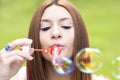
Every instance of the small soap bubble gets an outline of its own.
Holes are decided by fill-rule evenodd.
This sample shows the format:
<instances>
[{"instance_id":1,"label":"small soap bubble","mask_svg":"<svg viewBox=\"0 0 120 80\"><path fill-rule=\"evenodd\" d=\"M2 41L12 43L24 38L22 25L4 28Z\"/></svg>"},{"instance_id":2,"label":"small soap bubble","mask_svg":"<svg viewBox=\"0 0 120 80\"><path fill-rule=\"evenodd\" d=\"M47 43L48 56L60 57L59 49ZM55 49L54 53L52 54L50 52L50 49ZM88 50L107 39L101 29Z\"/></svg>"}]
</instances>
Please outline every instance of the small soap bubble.
<instances>
[{"instance_id":1,"label":"small soap bubble","mask_svg":"<svg viewBox=\"0 0 120 80\"><path fill-rule=\"evenodd\" d=\"M112 69L111 67L112 72L111 70L113 76L118 79L120 79L120 56L118 57L116 57L116 58L112 60Z\"/></svg>"},{"instance_id":2,"label":"small soap bubble","mask_svg":"<svg viewBox=\"0 0 120 80\"><path fill-rule=\"evenodd\" d=\"M60 55L61 51L61 49L59 47L55 46L54 46L50 48L50 54L54 57L56 57Z\"/></svg>"},{"instance_id":3,"label":"small soap bubble","mask_svg":"<svg viewBox=\"0 0 120 80\"><path fill-rule=\"evenodd\" d=\"M93 48L85 48L81 50L77 53L76 58L76 65L80 71L84 72L85 73L93 73L97 71L102 65L103 61L101 60L103 60L103 56L99 49Z\"/></svg>"},{"instance_id":4,"label":"small soap bubble","mask_svg":"<svg viewBox=\"0 0 120 80\"><path fill-rule=\"evenodd\" d=\"M65 75L71 73L73 71L74 67L73 61L69 58L67 57L57 57L53 58L53 61L52 61L55 71L59 74Z\"/></svg>"}]
</instances>

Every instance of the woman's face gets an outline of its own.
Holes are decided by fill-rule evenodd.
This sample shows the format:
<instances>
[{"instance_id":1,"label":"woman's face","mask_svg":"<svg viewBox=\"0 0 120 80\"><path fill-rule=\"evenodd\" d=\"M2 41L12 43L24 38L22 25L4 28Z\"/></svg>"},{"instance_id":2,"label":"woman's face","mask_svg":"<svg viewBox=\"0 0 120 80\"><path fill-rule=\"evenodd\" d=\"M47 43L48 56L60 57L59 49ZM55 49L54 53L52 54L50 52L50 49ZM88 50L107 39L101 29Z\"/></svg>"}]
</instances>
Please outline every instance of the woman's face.
<instances>
[{"instance_id":1,"label":"woman's face","mask_svg":"<svg viewBox=\"0 0 120 80\"><path fill-rule=\"evenodd\" d=\"M71 57L73 52L74 35L74 30L72 18L68 11L64 8L59 6L53 5L49 7L48 7L43 14L42 18L41 19L40 40L41 46L44 50L44 48L49 48L53 46L57 46L57 47L61 48L61 52L59 56L62 57ZM54 56L52 56L49 54L44 54L43 52L43 57L48 60L51 61L53 57Z\"/></svg>"}]
</instances>

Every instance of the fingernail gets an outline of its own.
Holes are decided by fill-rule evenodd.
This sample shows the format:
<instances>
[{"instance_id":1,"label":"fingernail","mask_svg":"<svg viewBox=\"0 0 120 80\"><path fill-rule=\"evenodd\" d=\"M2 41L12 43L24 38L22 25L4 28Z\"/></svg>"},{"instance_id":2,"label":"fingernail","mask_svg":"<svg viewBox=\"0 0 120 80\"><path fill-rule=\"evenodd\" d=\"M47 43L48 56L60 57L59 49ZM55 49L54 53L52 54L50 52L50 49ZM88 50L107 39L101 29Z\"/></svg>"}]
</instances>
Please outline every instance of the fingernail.
<instances>
[{"instance_id":1,"label":"fingernail","mask_svg":"<svg viewBox=\"0 0 120 80\"><path fill-rule=\"evenodd\" d=\"M33 40L31 39L29 39L29 41L31 44Z\"/></svg>"},{"instance_id":2,"label":"fingernail","mask_svg":"<svg viewBox=\"0 0 120 80\"><path fill-rule=\"evenodd\" d=\"M31 56L34 52L34 48L30 48L30 52L29 50L30 54Z\"/></svg>"},{"instance_id":3,"label":"fingernail","mask_svg":"<svg viewBox=\"0 0 120 80\"><path fill-rule=\"evenodd\" d=\"M33 57L31 56L30 55L29 60L33 60Z\"/></svg>"}]
</instances>

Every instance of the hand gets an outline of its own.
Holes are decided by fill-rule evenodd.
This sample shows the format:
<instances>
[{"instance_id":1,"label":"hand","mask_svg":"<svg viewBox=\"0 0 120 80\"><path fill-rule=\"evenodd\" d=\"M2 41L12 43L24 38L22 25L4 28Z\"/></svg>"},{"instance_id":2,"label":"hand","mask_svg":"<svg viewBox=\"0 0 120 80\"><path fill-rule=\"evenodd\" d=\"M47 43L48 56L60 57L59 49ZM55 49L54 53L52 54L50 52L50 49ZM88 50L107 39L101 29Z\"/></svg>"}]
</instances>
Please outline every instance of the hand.
<instances>
[{"instance_id":1,"label":"hand","mask_svg":"<svg viewBox=\"0 0 120 80\"><path fill-rule=\"evenodd\" d=\"M24 52L20 50L15 49L17 50L14 49L19 46L25 46L23 45L27 46L31 46L32 42L32 40L31 39L21 38L23 39L18 39L14 41L13 41L10 43L9 44L12 48L12 50L8 51L4 49L3 48L0 52L0 80L8 80L18 72L22 65L25 61L26 60L31 60L34 58L30 55L33 53L33 50L28 51L31 53Z\"/></svg>"}]
</instances>

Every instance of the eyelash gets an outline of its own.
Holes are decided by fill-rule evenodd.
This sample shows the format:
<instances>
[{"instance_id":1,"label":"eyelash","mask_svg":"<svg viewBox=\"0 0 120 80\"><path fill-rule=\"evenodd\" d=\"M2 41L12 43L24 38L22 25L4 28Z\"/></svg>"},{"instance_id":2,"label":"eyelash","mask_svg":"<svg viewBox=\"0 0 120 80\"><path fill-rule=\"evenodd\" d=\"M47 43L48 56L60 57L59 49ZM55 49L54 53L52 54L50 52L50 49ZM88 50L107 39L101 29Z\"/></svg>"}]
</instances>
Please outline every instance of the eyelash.
<instances>
[{"instance_id":1,"label":"eyelash","mask_svg":"<svg viewBox=\"0 0 120 80\"><path fill-rule=\"evenodd\" d=\"M43 31L46 31L50 29L52 27L45 27L43 28L39 28ZM65 29L70 29L72 27L70 26L60 26Z\"/></svg>"},{"instance_id":2,"label":"eyelash","mask_svg":"<svg viewBox=\"0 0 120 80\"><path fill-rule=\"evenodd\" d=\"M50 27L45 27L43 28L39 28L43 31L46 31L50 29Z\"/></svg>"},{"instance_id":3,"label":"eyelash","mask_svg":"<svg viewBox=\"0 0 120 80\"><path fill-rule=\"evenodd\" d=\"M70 29L72 27L70 26L60 26L65 29Z\"/></svg>"}]
</instances>

